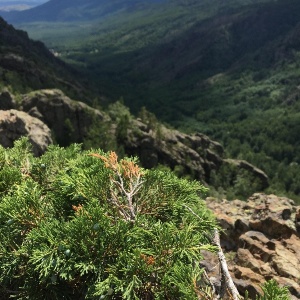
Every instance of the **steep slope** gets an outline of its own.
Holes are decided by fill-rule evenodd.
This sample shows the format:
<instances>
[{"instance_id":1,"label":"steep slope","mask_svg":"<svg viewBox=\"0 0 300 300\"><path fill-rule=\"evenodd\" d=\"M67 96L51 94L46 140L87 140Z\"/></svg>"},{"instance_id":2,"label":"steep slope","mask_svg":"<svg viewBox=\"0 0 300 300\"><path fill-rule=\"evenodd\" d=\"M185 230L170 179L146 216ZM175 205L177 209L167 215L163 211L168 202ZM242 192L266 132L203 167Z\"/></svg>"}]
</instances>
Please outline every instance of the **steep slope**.
<instances>
[{"instance_id":1,"label":"steep slope","mask_svg":"<svg viewBox=\"0 0 300 300\"><path fill-rule=\"evenodd\" d=\"M297 51L297 41L292 45L287 40L291 34L295 37L297 33L298 16L300 12L300 3L294 0L273 2L263 5L256 5L233 11L220 13L215 16L196 22L181 33L173 36L167 35L162 37L162 41L153 45L147 45L147 41L142 41L146 46L139 48L140 40L147 36L143 27L117 29L106 39L112 42L106 41L99 32L99 42L95 41L85 46L84 55L94 48L98 49L98 52L85 56L84 60L93 76L97 75L100 80L105 81L105 76L109 85L110 78L107 73L116 78L119 88L112 91L111 86L106 91L117 97L122 95L126 98L131 98L129 104L133 108L146 104L160 116L166 116L166 112L171 110L170 115L175 114L179 107L187 115L194 114L196 105L197 109L211 106L206 100L202 101L198 96L202 91L202 83L210 77L222 72L227 72L238 75L241 70L260 71L264 68L273 68L280 60L289 58L293 49ZM136 36L135 31L144 31L144 35ZM161 93L164 93L164 101L160 102ZM172 116L165 120L172 121ZM150 34L156 29L151 29ZM158 105L164 105L163 109ZM84 57L79 54L80 59ZM122 40L127 42L122 44ZM72 56L76 59L76 55Z\"/></svg>"},{"instance_id":2,"label":"steep slope","mask_svg":"<svg viewBox=\"0 0 300 300\"><path fill-rule=\"evenodd\" d=\"M146 5L142 10L118 10L116 6L103 22L79 24L75 22L67 24L55 23L50 40L48 35L52 23L27 25L33 30L39 30L39 35L67 61L72 62L83 69L90 82L94 82L99 94L114 100L123 96L125 102L135 114L144 106L172 125L187 131L200 131L222 142L230 156L249 161L264 170L271 178L271 192L290 193L290 197L300 197L300 147L298 139L299 125L299 67L300 63L299 46L300 28L297 17L300 13L300 6L297 0L261 1L250 1L234 0L225 2L220 0L186 1L173 0L165 3L158 3L149 10ZM71 32L76 23L79 30ZM55 35L59 31L59 39L55 40Z\"/></svg>"},{"instance_id":3,"label":"steep slope","mask_svg":"<svg viewBox=\"0 0 300 300\"><path fill-rule=\"evenodd\" d=\"M16 92L20 93L40 88L44 88L59 87L68 93L86 98L86 93L76 79L78 75L72 68L68 66L62 61L58 59L40 42L30 40L26 32L20 30L16 30L10 25L9 25L0 17L0 77L0 87L5 87L9 86Z\"/></svg>"}]
</instances>

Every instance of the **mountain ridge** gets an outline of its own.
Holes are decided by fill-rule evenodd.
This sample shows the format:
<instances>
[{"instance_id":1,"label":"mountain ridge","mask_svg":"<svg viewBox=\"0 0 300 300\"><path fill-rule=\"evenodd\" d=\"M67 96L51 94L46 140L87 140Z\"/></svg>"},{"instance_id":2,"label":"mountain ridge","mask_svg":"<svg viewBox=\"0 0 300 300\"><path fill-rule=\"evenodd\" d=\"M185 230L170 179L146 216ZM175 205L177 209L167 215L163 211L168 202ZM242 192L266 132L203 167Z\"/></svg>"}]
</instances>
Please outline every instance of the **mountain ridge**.
<instances>
[{"instance_id":1,"label":"mountain ridge","mask_svg":"<svg viewBox=\"0 0 300 300\"><path fill-rule=\"evenodd\" d=\"M87 95L82 84L74 77L79 77L76 70L67 64L53 55L42 42L29 39L28 35L25 31L17 30L11 25L10 25L0 17L0 37L1 41L0 50L1 87L9 86L14 91L20 93L39 88L60 87L66 92L72 95L76 94L87 100Z\"/></svg>"},{"instance_id":2,"label":"mountain ridge","mask_svg":"<svg viewBox=\"0 0 300 300\"><path fill-rule=\"evenodd\" d=\"M27 22L48 21L85 21L95 19L99 19L111 14L115 14L123 10L133 10L137 9L141 6L149 5L151 3L163 2L166 0L153 0L149 1L143 0L116 0L108 2L104 0L88 0L84 1L80 0L51 0L43 4L28 10L20 12L11 12L3 15L6 20L15 24Z\"/></svg>"}]
</instances>

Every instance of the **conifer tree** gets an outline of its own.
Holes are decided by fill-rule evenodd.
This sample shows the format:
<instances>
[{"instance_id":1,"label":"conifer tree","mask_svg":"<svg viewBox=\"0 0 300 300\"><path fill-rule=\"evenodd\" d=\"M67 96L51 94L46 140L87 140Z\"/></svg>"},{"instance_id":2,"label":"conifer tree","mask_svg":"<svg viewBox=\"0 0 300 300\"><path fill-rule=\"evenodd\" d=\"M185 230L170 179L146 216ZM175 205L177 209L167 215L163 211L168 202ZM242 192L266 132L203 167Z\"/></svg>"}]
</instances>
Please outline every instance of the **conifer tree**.
<instances>
[{"instance_id":1,"label":"conifer tree","mask_svg":"<svg viewBox=\"0 0 300 300\"><path fill-rule=\"evenodd\" d=\"M210 240L210 234L215 226L214 219L198 196L206 190L200 183L179 179L171 173L152 170L144 170L139 167L136 160L128 158L118 161L115 153L104 153L100 150L82 151L79 145L73 145L66 149L53 146L40 158L32 157L28 142L23 138L11 149L0 148L0 167L1 191L0 214L0 289L7 299L12 296L19 299L197 299L201 286L201 269L199 265L202 249L214 250ZM191 214L190 209L198 215Z\"/></svg>"},{"instance_id":2,"label":"conifer tree","mask_svg":"<svg viewBox=\"0 0 300 300\"><path fill-rule=\"evenodd\" d=\"M74 144L67 148L50 146L47 152L39 158L33 157L28 140L24 138L16 142L12 149L5 149L0 146L0 287L1 299L39 300L84 299L123 299L127 300L144 299L185 299L189 300L208 299L224 299L221 295L222 288L231 290L230 299L238 299L239 295L233 284L223 284L230 281L225 259L221 249L214 219L199 196L207 190L198 182L179 179L172 173L155 170L144 170L139 167L135 158L126 158L119 161L114 152L105 153L101 150L82 151L80 145ZM221 284L220 292L215 291L204 271L200 268L201 250L218 251L225 281ZM269 300L289 298L287 289L278 287L272 280L263 287L264 295L257 299Z\"/></svg>"}]
</instances>

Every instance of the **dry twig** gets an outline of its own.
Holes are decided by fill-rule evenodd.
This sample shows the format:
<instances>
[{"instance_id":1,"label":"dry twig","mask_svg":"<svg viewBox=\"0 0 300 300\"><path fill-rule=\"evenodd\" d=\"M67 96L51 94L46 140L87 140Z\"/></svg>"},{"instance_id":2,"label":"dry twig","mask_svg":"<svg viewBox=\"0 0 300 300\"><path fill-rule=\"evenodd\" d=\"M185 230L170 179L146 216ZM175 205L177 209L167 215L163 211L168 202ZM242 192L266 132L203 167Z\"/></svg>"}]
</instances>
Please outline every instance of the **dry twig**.
<instances>
[{"instance_id":1,"label":"dry twig","mask_svg":"<svg viewBox=\"0 0 300 300\"><path fill-rule=\"evenodd\" d=\"M218 250L218 257L220 265L221 275L221 288L220 293L218 299L222 299L224 296L227 290L228 290L231 295L233 300L239 300L240 298L239 292L234 284L231 276L228 270L226 259L220 244L220 240L219 233L217 229L215 229L214 232L213 243L217 246Z\"/></svg>"},{"instance_id":2,"label":"dry twig","mask_svg":"<svg viewBox=\"0 0 300 300\"><path fill-rule=\"evenodd\" d=\"M141 178L143 173L139 166L132 161L124 160L118 162L118 158L115 152L110 152L109 157L106 157L99 154L91 154L91 156L97 157L104 161L106 168L112 170L115 175L111 177L111 181L113 184L113 188L111 188L111 197L110 202L116 207L120 215L127 221L134 222L136 217L137 211L137 203L134 203L133 198L138 192L142 186L143 182ZM125 195L125 201L123 200Z\"/></svg>"}]
</instances>

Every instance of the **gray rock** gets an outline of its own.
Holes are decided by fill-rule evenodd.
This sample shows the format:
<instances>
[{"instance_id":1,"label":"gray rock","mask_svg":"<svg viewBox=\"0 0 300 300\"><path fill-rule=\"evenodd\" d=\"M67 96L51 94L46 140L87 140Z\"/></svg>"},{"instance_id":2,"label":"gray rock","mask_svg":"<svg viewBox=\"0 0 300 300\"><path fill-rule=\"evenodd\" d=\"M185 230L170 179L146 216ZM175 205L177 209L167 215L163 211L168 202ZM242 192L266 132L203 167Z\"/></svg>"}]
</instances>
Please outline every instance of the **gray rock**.
<instances>
[{"instance_id":1,"label":"gray rock","mask_svg":"<svg viewBox=\"0 0 300 300\"><path fill-rule=\"evenodd\" d=\"M0 111L0 144L5 147L13 147L14 141L18 139L23 136L28 136L30 142L32 143L34 155L38 156L44 153L48 146L48 145L52 143L51 132L47 125L39 120L28 115L27 113L15 110L9 110L5 111Z\"/></svg>"},{"instance_id":2,"label":"gray rock","mask_svg":"<svg viewBox=\"0 0 300 300\"><path fill-rule=\"evenodd\" d=\"M81 102L71 100L70 98L64 95L64 93L56 89L50 90L40 90L24 95L21 104L21 109L40 119L45 122L54 133L56 141L62 146L66 146L71 143L82 143L87 134L87 132L92 123L93 117L103 120L105 116L100 111L96 110Z\"/></svg>"}]
</instances>

